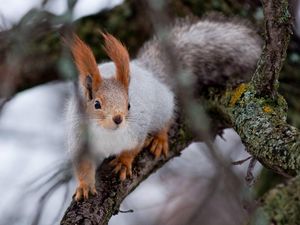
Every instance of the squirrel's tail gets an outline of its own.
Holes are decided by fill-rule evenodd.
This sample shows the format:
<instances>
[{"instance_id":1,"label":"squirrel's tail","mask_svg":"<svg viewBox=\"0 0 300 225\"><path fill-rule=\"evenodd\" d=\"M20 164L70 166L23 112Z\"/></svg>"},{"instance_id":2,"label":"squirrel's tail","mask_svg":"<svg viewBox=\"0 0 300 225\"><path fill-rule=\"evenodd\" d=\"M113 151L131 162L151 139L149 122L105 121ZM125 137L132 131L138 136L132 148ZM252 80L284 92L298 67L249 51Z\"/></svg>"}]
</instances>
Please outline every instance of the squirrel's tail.
<instances>
[{"instance_id":1,"label":"squirrel's tail","mask_svg":"<svg viewBox=\"0 0 300 225\"><path fill-rule=\"evenodd\" d=\"M197 84L203 87L214 85L234 85L249 80L254 71L259 57L261 53L261 39L256 32L248 25L244 22L237 21L237 19L229 20L221 16L211 16L202 20L194 22L190 19L179 20L171 28L165 40L169 43L176 58L184 70L188 70L197 80ZM174 66L173 63L164 52L159 39L156 37L146 43L140 51L137 59L138 63L150 71L164 82L168 84L172 87L172 81L170 72L170 68Z\"/></svg>"}]
</instances>

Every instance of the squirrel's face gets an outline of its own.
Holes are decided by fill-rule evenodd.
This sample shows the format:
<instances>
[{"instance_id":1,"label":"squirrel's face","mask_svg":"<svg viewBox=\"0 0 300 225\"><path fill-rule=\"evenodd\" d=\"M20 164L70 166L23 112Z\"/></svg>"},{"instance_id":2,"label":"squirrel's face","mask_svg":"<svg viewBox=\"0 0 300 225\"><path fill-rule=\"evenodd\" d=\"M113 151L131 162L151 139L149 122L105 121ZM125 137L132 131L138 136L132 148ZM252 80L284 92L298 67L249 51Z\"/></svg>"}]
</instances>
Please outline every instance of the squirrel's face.
<instances>
[{"instance_id":1,"label":"squirrel's face","mask_svg":"<svg viewBox=\"0 0 300 225\"><path fill-rule=\"evenodd\" d=\"M90 118L103 128L114 130L125 126L127 121L127 117L129 112L130 106L128 99L128 96L126 88L120 82L115 79L103 79L101 84L99 88L96 92L93 98L89 101L88 101L86 106L87 112Z\"/></svg>"},{"instance_id":2,"label":"squirrel's face","mask_svg":"<svg viewBox=\"0 0 300 225\"><path fill-rule=\"evenodd\" d=\"M111 129L116 129L120 127L125 126L130 106L128 101L129 75L129 64L130 62L129 55L126 48L115 38L111 35L102 33L105 43L104 49L113 62L116 68L114 76L110 79L103 79L99 70L94 56L90 48L77 36L73 35L71 46L71 50L74 57L75 63L79 73L79 84L83 87L86 109L89 118L97 122L97 124L104 128Z\"/></svg>"}]
</instances>

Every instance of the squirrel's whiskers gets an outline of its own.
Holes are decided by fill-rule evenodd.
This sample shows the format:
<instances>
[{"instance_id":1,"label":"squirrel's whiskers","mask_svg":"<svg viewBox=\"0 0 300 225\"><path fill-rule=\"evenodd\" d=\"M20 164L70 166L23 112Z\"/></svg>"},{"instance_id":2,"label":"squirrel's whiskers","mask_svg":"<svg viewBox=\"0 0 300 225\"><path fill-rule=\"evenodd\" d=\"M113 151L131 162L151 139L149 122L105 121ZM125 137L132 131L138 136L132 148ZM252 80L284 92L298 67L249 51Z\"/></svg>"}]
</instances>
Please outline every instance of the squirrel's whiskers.
<instances>
[{"instance_id":1,"label":"squirrel's whiskers","mask_svg":"<svg viewBox=\"0 0 300 225\"><path fill-rule=\"evenodd\" d=\"M145 145L156 158L168 155L168 130L173 120L175 110L174 77L168 73L170 67L174 66L166 56L159 37L154 38L145 44L139 53L137 59L130 61L129 55L125 46L110 34L101 32L104 42L104 50L112 61L98 65L90 48L75 33L69 45L79 74L79 88L84 108L84 116L78 108L78 103L75 94L71 97L67 108L68 142L69 150L73 158L78 185L74 199L89 198L89 193L96 194L95 183L95 177L96 161L100 161L105 157L112 155L118 155L111 163L114 172L118 173L121 181L132 175L132 164L135 157ZM259 36L249 27L236 20L230 21L224 18L215 20L209 18L201 21L191 21L187 19L176 23L168 33L166 39L171 42L172 47L181 66L189 71L189 79L196 82L197 92L201 92L205 86L226 86L227 82L233 85L249 80L261 52L261 42ZM82 154L78 154L82 149L82 141L84 137L81 131L81 119L86 120L89 132L89 148Z\"/></svg>"}]
</instances>

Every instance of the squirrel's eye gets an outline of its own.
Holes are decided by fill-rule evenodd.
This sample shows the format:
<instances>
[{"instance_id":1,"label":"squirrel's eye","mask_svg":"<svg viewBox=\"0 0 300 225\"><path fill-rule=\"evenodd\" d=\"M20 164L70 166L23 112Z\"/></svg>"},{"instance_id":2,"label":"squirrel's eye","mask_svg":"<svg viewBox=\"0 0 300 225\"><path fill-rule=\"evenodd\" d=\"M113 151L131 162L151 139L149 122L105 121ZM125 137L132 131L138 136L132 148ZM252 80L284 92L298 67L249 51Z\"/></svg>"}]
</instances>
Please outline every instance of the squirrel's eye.
<instances>
[{"instance_id":1,"label":"squirrel's eye","mask_svg":"<svg viewBox=\"0 0 300 225\"><path fill-rule=\"evenodd\" d=\"M99 101L97 99L95 102L94 108L95 106L95 109L101 109L101 105Z\"/></svg>"},{"instance_id":2,"label":"squirrel's eye","mask_svg":"<svg viewBox=\"0 0 300 225\"><path fill-rule=\"evenodd\" d=\"M131 106L130 107L130 103L128 103L128 110L129 110Z\"/></svg>"}]
</instances>

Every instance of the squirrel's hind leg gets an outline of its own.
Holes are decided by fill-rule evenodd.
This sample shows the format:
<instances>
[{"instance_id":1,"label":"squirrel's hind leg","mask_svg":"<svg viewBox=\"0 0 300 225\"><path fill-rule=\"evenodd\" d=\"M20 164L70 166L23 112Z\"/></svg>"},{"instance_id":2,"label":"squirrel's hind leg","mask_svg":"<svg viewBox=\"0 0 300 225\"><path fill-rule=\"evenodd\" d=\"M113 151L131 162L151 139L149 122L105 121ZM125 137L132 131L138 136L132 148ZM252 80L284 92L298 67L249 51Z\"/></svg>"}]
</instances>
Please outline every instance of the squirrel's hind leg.
<instances>
[{"instance_id":1,"label":"squirrel's hind leg","mask_svg":"<svg viewBox=\"0 0 300 225\"><path fill-rule=\"evenodd\" d=\"M137 148L130 150L126 150L122 152L114 159L110 162L110 166L111 164L114 168L114 170L112 170L116 173L119 173L119 177L121 181L124 181L127 177L131 177L132 175L132 165L135 158L140 151L141 149L141 147L137 147Z\"/></svg>"},{"instance_id":2,"label":"squirrel's hind leg","mask_svg":"<svg viewBox=\"0 0 300 225\"><path fill-rule=\"evenodd\" d=\"M168 137L169 125L168 125L155 134L149 139L145 141L145 146L143 147L148 147L150 148L150 152L154 155L156 159L162 156L163 154L166 158L167 157L169 149Z\"/></svg>"},{"instance_id":3,"label":"squirrel's hind leg","mask_svg":"<svg viewBox=\"0 0 300 225\"><path fill-rule=\"evenodd\" d=\"M90 193L94 195L98 193L97 192L95 186L95 172L96 168L95 163L93 160L88 157L82 157L76 161L75 166L75 171L78 182L78 185L75 194L75 200L78 201L82 199L82 198L87 199L88 199Z\"/></svg>"}]
</instances>

